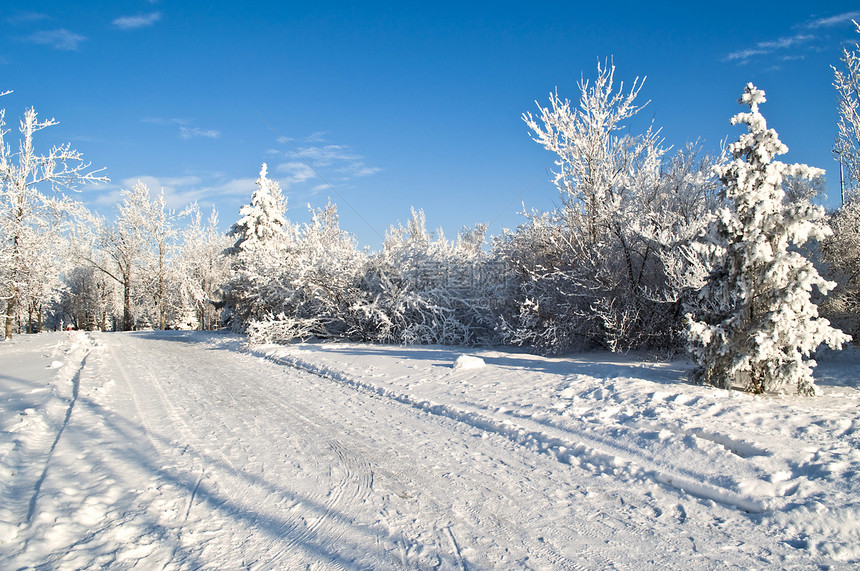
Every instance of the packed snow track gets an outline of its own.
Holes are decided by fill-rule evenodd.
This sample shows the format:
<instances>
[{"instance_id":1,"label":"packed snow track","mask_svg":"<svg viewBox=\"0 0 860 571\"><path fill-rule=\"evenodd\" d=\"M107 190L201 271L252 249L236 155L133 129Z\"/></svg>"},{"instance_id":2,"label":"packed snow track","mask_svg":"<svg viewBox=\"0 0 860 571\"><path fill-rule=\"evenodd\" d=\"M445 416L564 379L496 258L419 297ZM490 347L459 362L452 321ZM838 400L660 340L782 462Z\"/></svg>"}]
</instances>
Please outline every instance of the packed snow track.
<instances>
[{"instance_id":1,"label":"packed snow track","mask_svg":"<svg viewBox=\"0 0 860 571\"><path fill-rule=\"evenodd\" d=\"M0 567L7 569L203 569L620 569L803 566L813 561L838 566L853 554L814 552L773 530L784 526L775 515L789 503L772 504L741 493L712 496L721 482L699 484L704 493L673 482L675 477L696 480L695 472L664 470L659 455L632 447L633 438L611 443L610 432L582 420L582 426L548 422L523 411L511 414L448 390L447 402L422 401L406 384L400 393L371 380L387 373L382 356L374 373L358 350L337 369L322 357L248 352L239 336L199 333L141 332L124 334L72 333L23 336L0 350L0 378L4 414L0 444ZM697 439L718 448L740 465L769 455L764 446L700 430ZM491 368L452 368L457 352L437 348L418 381L457 374L492 381ZM695 437L634 420L612 429L683 443ZM778 496L796 493L786 484Z\"/></svg>"}]
</instances>

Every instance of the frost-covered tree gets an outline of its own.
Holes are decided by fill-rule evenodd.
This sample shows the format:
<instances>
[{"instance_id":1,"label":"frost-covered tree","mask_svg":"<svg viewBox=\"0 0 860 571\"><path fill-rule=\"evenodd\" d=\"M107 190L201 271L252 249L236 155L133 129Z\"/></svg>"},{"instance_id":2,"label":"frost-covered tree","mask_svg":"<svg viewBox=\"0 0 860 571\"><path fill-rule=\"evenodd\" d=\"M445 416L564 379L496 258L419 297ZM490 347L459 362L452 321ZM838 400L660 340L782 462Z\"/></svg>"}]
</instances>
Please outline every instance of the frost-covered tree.
<instances>
[{"instance_id":1,"label":"frost-covered tree","mask_svg":"<svg viewBox=\"0 0 860 571\"><path fill-rule=\"evenodd\" d=\"M34 147L34 138L37 132L57 124L54 119L39 120L34 109L26 109L19 126L20 136L18 147L14 150L5 140L4 110L0 110L0 266L3 290L0 295L5 302L5 338L11 338L17 315L35 300L44 297L44 285L60 274L61 270L47 261L57 258L58 245L67 229L65 225L77 205L62 194L62 190L75 190L78 185L90 182L106 182L107 178L99 176L82 160L82 155L67 144L52 147L46 154L39 154ZM46 271L49 275L34 275L34 271Z\"/></svg>"},{"instance_id":2,"label":"frost-covered tree","mask_svg":"<svg viewBox=\"0 0 860 571\"><path fill-rule=\"evenodd\" d=\"M139 307L145 294L144 273L148 245L146 227L149 222L144 206L150 203L149 189L141 181L129 189L122 189L121 194L122 199L118 205L119 215L113 223L107 222L103 217L96 215L91 216L91 230L97 243L81 253L82 259L117 282L122 289L123 309L122 330L127 331L135 329L136 323L135 307Z\"/></svg>"},{"instance_id":3,"label":"frost-covered tree","mask_svg":"<svg viewBox=\"0 0 860 571\"><path fill-rule=\"evenodd\" d=\"M182 313L183 308L192 308L195 315L196 326L203 330L213 329L217 324L217 307L221 302L220 290L229 277L229 260L222 253L234 240L218 231L218 213L213 209L207 222L203 224L199 208L196 203L189 206L183 214L190 216L190 222L181 234L182 244L173 263L173 278L178 286L174 292L177 298L174 304L174 309Z\"/></svg>"},{"instance_id":4,"label":"frost-covered tree","mask_svg":"<svg viewBox=\"0 0 860 571\"><path fill-rule=\"evenodd\" d=\"M522 118L535 135L534 140L558 155L554 182L561 191L569 212L579 214L588 240L595 245L614 225L608 220L624 206L626 195L630 194L631 178L659 167L660 159L666 151L660 147L659 133L649 128L643 135L631 135L627 132L627 120L633 117L648 103L637 105L636 100L644 82L635 79L629 92L625 93L623 82L615 89L614 80L615 66L598 64L596 80L592 83L584 79L579 82L580 96L579 107L574 107L569 100L561 99L557 93L550 93L550 107L538 106L541 115L537 118L526 112Z\"/></svg>"},{"instance_id":5,"label":"frost-covered tree","mask_svg":"<svg viewBox=\"0 0 860 571\"><path fill-rule=\"evenodd\" d=\"M565 203L559 212L529 216L528 222L496 243L498 254L514 272L519 283L514 310L505 318L503 327L511 343L532 344L547 352L565 351L577 346L599 346L615 351L638 347L670 348L679 344L678 297L666 271L667 259L701 227L701 216L712 182L695 169L695 153L685 151L670 158L659 138L659 131L649 127L643 134L630 134L629 120L644 107L635 102L643 85L637 78L628 92L614 83L614 66L599 65L595 82L581 81L578 107L552 93L549 107L539 107L539 117L526 113L523 118L535 135L533 139L557 155L555 181Z\"/></svg>"},{"instance_id":6,"label":"frost-covered tree","mask_svg":"<svg viewBox=\"0 0 860 571\"><path fill-rule=\"evenodd\" d=\"M405 225L392 226L386 236L382 250L373 256L365 285L374 300L374 308L382 314L385 330L379 332L381 342L470 345L495 341L496 311L497 297L493 288L498 284L495 270L483 248L487 226L481 224L461 231L455 241L448 240L440 229L435 234L427 230L424 211L412 209L411 216Z\"/></svg>"},{"instance_id":7,"label":"frost-covered tree","mask_svg":"<svg viewBox=\"0 0 860 571\"><path fill-rule=\"evenodd\" d=\"M168 265L175 252L178 233L176 226L177 217L174 211L167 209L163 189L156 197L152 198L147 188L147 193L140 193L139 202L134 204L135 208L139 209L143 224L143 230L147 245L147 267L145 272L151 280L149 284L158 318L158 327L163 330L166 326L167 304L168 291L167 284L169 269Z\"/></svg>"},{"instance_id":8,"label":"frost-covered tree","mask_svg":"<svg viewBox=\"0 0 860 571\"><path fill-rule=\"evenodd\" d=\"M828 266L828 273L839 284L822 305L822 310L833 319L835 323L852 334L856 338L860 333L860 197L854 196L831 217L830 222L833 233L823 244L822 249L823 257Z\"/></svg>"},{"instance_id":9,"label":"frost-covered tree","mask_svg":"<svg viewBox=\"0 0 860 571\"><path fill-rule=\"evenodd\" d=\"M267 176L267 167L264 162L249 204L241 207L238 218L227 234L236 241L225 253L230 257L232 275L224 288L228 314L233 328L243 331L252 320L260 320L273 313L268 300L272 292L267 290L273 277L279 272L279 267L284 261L291 244L295 239L296 228L285 218L287 204L278 183Z\"/></svg>"},{"instance_id":10,"label":"frost-covered tree","mask_svg":"<svg viewBox=\"0 0 860 571\"><path fill-rule=\"evenodd\" d=\"M277 249L289 229L289 224L285 217L287 204L277 181L269 179L267 175L267 165L263 163L256 183L257 187L252 194L250 204L240 207L239 218L228 231L228 235L236 239L230 253L237 254L243 252L251 254L264 256L270 254L273 249Z\"/></svg>"},{"instance_id":11,"label":"frost-covered tree","mask_svg":"<svg viewBox=\"0 0 860 571\"><path fill-rule=\"evenodd\" d=\"M82 330L94 330L107 331L114 327L114 319L122 313L121 294L118 285L113 279L91 265L81 265L71 269L64 275L64 286L59 301L55 307L55 318L60 322Z\"/></svg>"},{"instance_id":12,"label":"frost-covered tree","mask_svg":"<svg viewBox=\"0 0 860 571\"><path fill-rule=\"evenodd\" d=\"M834 153L845 169L847 188L849 192L858 190L860 182L860 44L855 43L853 51L843 47L843 53L841 60L843 68L833 67L834 75L834 86L837 91L839 98L838 106L840 118L838 125L839 130L836 143L834 147ZM860 25L855 21L855 29L860 34Z\"/></svg>"},{"instance_id":13,"label":"frost-covered tree","mask_svg":"<svg viewBox=\"0 0 860 571\"><path fill-rule=\"evenodd\" d=\"M769 129L758 107L765 101L765 93L748 83L740 101L751 109L732 117L732 124L745 124L749 130L727 148L733 159L716 169L723 184L724 206L718 210L701 246L701 251L713 269L701 295L707 305L698 316L688 314L690 349L700 367L693 373L695 379L728 389L739 380L753 393L776 390L788 385L795 386L799 394L815 394L811 354L823 342L836 349L851 338L818 317L817 307L811 300L813 288L825 294L836 285L821 278L812 263L792 248L803 244L810 239L822 240L828 233L823 209L803 200L787 203L783 187L783 176L810 178L823 172L805 165L781 163L774 158L788 151L773 129Z\"/></svg>"},{"instance_id":14,"label":"frost-covered tree","mask_svg":"<svg viewBox=\"0 0 860 571\"><path fill-rule=\"evenodd\" d=\"M312 221L293 231L283 256L278 259L278 263L268 266L269 275L261 277L255 291L255 303L261 315L252 320L248 332L254 342L274 341L286 342L296 338L302 339L315 338L323 339L342 338L364 341L367 337L362 316L365 299L361 284L366 258L365 253L357 249L354 237L340 228L336 206L330 202L324 207L312 212Z\"/></svg>"},{"instance_id":15,"label":"frost-covered tree","mask_svg":"<svg viewBox=\"0 0 860 571\"><path fill-rule=\"evenodd\" d=\"M142 182L138 181L130 190L124 191L118 209L120 214L116 221L114 232L112 249L116 252L118 242L121 248L128 246L130 251L133 242L137 251L134 256L138 267L130 284L135 286L134 279L139 290L137 293L147 319L152 325L164 330L166 326L169 264L175 252L178 233L176 226L177 217L174 211L167 209L163 190L157 195L153 197L149 188Z\"/></svg>"}]
</instances>

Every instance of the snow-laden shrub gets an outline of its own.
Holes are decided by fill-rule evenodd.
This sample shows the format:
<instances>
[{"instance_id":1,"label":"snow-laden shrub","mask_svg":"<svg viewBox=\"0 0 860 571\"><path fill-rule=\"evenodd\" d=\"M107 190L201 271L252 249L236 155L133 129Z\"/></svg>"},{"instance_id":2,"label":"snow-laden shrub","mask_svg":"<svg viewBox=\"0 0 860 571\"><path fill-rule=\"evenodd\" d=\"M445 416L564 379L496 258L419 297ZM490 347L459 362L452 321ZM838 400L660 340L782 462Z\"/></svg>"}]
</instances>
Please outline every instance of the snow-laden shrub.
<instances>
[{"instance_id":1,"label":"snow-laden shrub","mask_svg":"<svg viewBox=\"0 0 860 571\"><path fill-rule=\"evenodd\" d=\"M340 229L336 207L331 203L313 213L312 221L297 230L270 276L261 277L259 288L265 316L254 320L277 323L282 338L289 333L295 338L341 338L363 340L373 336L368 331L374 329L368 322L373 320L366 314L367 297L361 286L367 263L367 255L356 248L355 238ZM272 321L271 315L280 315L278 319Z\"/></svg>"},{"instance_id":2,"label":"snow-laden shrub","mask_svg":"<svg viewBox=\"0 0 860 571\"><path fill-rule=\"evenodd\" d=\"M423 212L413 210L407 226L391 227L382 249L373 259L364 285L373 301L372 307L384 327L379 330L378 340L383 342L469 345L493 342L496 338L496 309L500 284L504 275L483 250L485 226L462 231L456 242L448 241L441 232L435 238L427 230Z\"/></svg>"}]
</instances>

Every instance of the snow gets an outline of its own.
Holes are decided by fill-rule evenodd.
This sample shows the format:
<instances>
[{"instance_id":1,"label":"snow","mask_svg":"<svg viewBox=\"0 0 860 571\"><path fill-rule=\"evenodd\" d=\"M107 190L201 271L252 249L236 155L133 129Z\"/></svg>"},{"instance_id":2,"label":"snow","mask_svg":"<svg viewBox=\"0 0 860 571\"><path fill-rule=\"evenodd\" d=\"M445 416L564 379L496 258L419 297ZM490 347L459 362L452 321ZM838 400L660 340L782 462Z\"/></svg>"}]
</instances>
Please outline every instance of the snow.
<instances>
[{"instance_id":1,"label":"snow","mask_svg":"<svg viewBox=\"0 0 860 571\"><path fill-rule=\"evenodd\" d=\"M683 383L692 362L652 360L645 355L592 353L550 359L512 350L389 346L343 343L248 346L242 336L196 332L69 333L18 336L0 346L0 557L8 568L314 568L716 568L855 567L860 560L860 386L858 349L820 355L815 378L821 397L755 395ZM476 368L451 366L459 361L484 364Z\"/></svg>"},{"instance_id":2,"label":"snow","mask_svg":"<svg viewBox=\"0 0 860 571\"><path fill-rule=\"evenodd\" d=\"M482 368L487 364L479 357L467 355L459 355L456 359L452 368L459 370L470 370Z\"/></svg>"}]
</instances>

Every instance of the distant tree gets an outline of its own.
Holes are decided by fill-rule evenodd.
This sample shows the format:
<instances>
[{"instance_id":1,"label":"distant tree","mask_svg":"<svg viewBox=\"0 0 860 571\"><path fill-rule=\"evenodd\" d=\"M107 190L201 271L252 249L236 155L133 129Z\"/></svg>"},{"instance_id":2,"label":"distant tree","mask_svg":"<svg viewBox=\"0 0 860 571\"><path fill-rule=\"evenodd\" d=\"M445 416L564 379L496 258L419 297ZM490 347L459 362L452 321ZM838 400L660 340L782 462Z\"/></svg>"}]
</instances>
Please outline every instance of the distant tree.
<instances>
[{"instance_id":1,"label":"distant tree","mask_svg":"<svg viewBox=\"0 0 860 571\"><path fill-rule=\"evenodd\" d=\"M175 212L167 209L163 189L156 197L152 197L148 188L143 183L138 183L126 203L122 219L127 224L137 224L143 241L144 267L142 273L149 278L148 288L154 303L158 321L158 328L163 330L166 326L168 264L175 252L178 231L176 227L177 216Z\"/></svg>"},{"instance_id":2,"label":"distant tree","mask_svg":"<svg viewBox=\"0 0 860 571\"><path fill-rule=\"evenodd\" d=\"M744 382L749 392L760 393L793 384L800 394L815 394L811 354L823 342L836 349L851 338L821 319L811 298L813 287L825 295L835 284L821 278L812 263L791 247L801 245L810 239L822 240L830 229L823 223L824 211L806 200L786 201L783 186L783 176L810 178L824 172L804 165L788 165L773 159L787 151L759 111L759 104L765 102L765 93L748 83L740 102L750 107L750 112L736 114L731 123L747 125L748 131L728 147L733 159L718 168L725 206L718 209L700 250L712 267L711 275L701 294L707 304L696 317L688 313L690 349L699 366L694 375L695 379L728 389L737 381Z\"/></svg>"},{"instance_id":3,"label":"distant tree","mask_svg":"<svg viewBox=\"0 0 860 571\"><path fill-rule=\"evenodd\" d=\"M860 195L858 186L860 182L860 44L855 42L853 51L843 48L842 69L834 67L834 85L839 96L839 132L834 149L834 154L847 174L847 191L843 196L844 202L829 222L834 234L824 242L822 249L823 257L826 262L829 275L837 281L838 286L823 304L822 309L842 327L850 330L855 337L860 334ZM860 34L860 25L855 21L855 30Z\"/></svg>"},{"instance_id":4,"label":"distant tree","mask_svg":"<svg viewBox=\"0 0 860 571\"><path fill-rule=\"evenodd\" d=\"M127 331L133 330L136 324L134 306L144 292L141 282L147 248L146 226L149 222L146 218L146 208L150 203L149 189L143 183L139 182L130 189L123 189L118 207L119 215L113 224L109 223L101 216L91 215L90 223L97 242L96 246L80 254L84 260L114 280L122 289L122 330Z\"/></svg>"},{"instance_id":5,"label":"distant tree","mask_svg":"<svg viewBox=\"0 0 860 571\"><path fill-rule=\"evenodd\" d=\"M177 305L183 307L190 305L194 310L198 327L205 330L212 329L217 325L217 312L216 305L220 305L220 290L229 277L229 260L222 253L234 241L218 230L218 215L214 208L207 222L203 223L199 208L196 203L189 206L183 214L190 216L190 222L181 234L181 247L173 264L174 278L179 287L177 292L181 298Z\"/></svg>"},{"instance_id":6,"label":"distant tree","mask_svg":"<svg viewBox=\"0 0 860 571\"><path fill-rule=\"evenodd\" d=\"M46 154L38 154L34 147L34 137L37 132L57 124L53 119L39 121L35 111L31 108L26 110L19 126L21 137L15 153L5 140L4 111L0 109L0 242L0 266L2 270L2 297L5 301L5 338L11 338L17 313L29 305L32 314L33 304L44 298L44 285L61 272L48 262L57 248L64 231L60 223L68 220L70 214L76 207L75 203L62 195L61 190L74 190L79 184L108 181L106 177L97 176L97 171L90 171L81 154L67 144L52 147ZM48 274L34 277L36 268ZM50 187L51 193L43 192L42 187Z\"/></svg>"},{"instance_id":7,"label":"distant tree","mask_svg":"<svg viewBox=\"0 0 860 571\"><path fill-rule=\"evenodd\" d=\"M855 42L853 51L843 47L843 54L841 60L843 68L832 67L834 74L834 85L840 98L838 106L840 118L838 125L839 131L834 149L834 153L846 171L847 176L846 187L849 192L857 191L860 183L860 44ZM860 34L860 25L855 21L855 29Z\"/></svg>"},{"instance_id":8,"label":"distant tree","mask_svg":"<svg viewBox=\"0 0 860 571\"><path fill-rule=\"evenodd\" d=\"M81 330L95 330L106 331L113 327L113 317L121 312L120 293L114 280L91 265L80 265L69 270L64 277L64 286L56 310L57 318L63 322Z\"/></svg>"}]
</instances>

